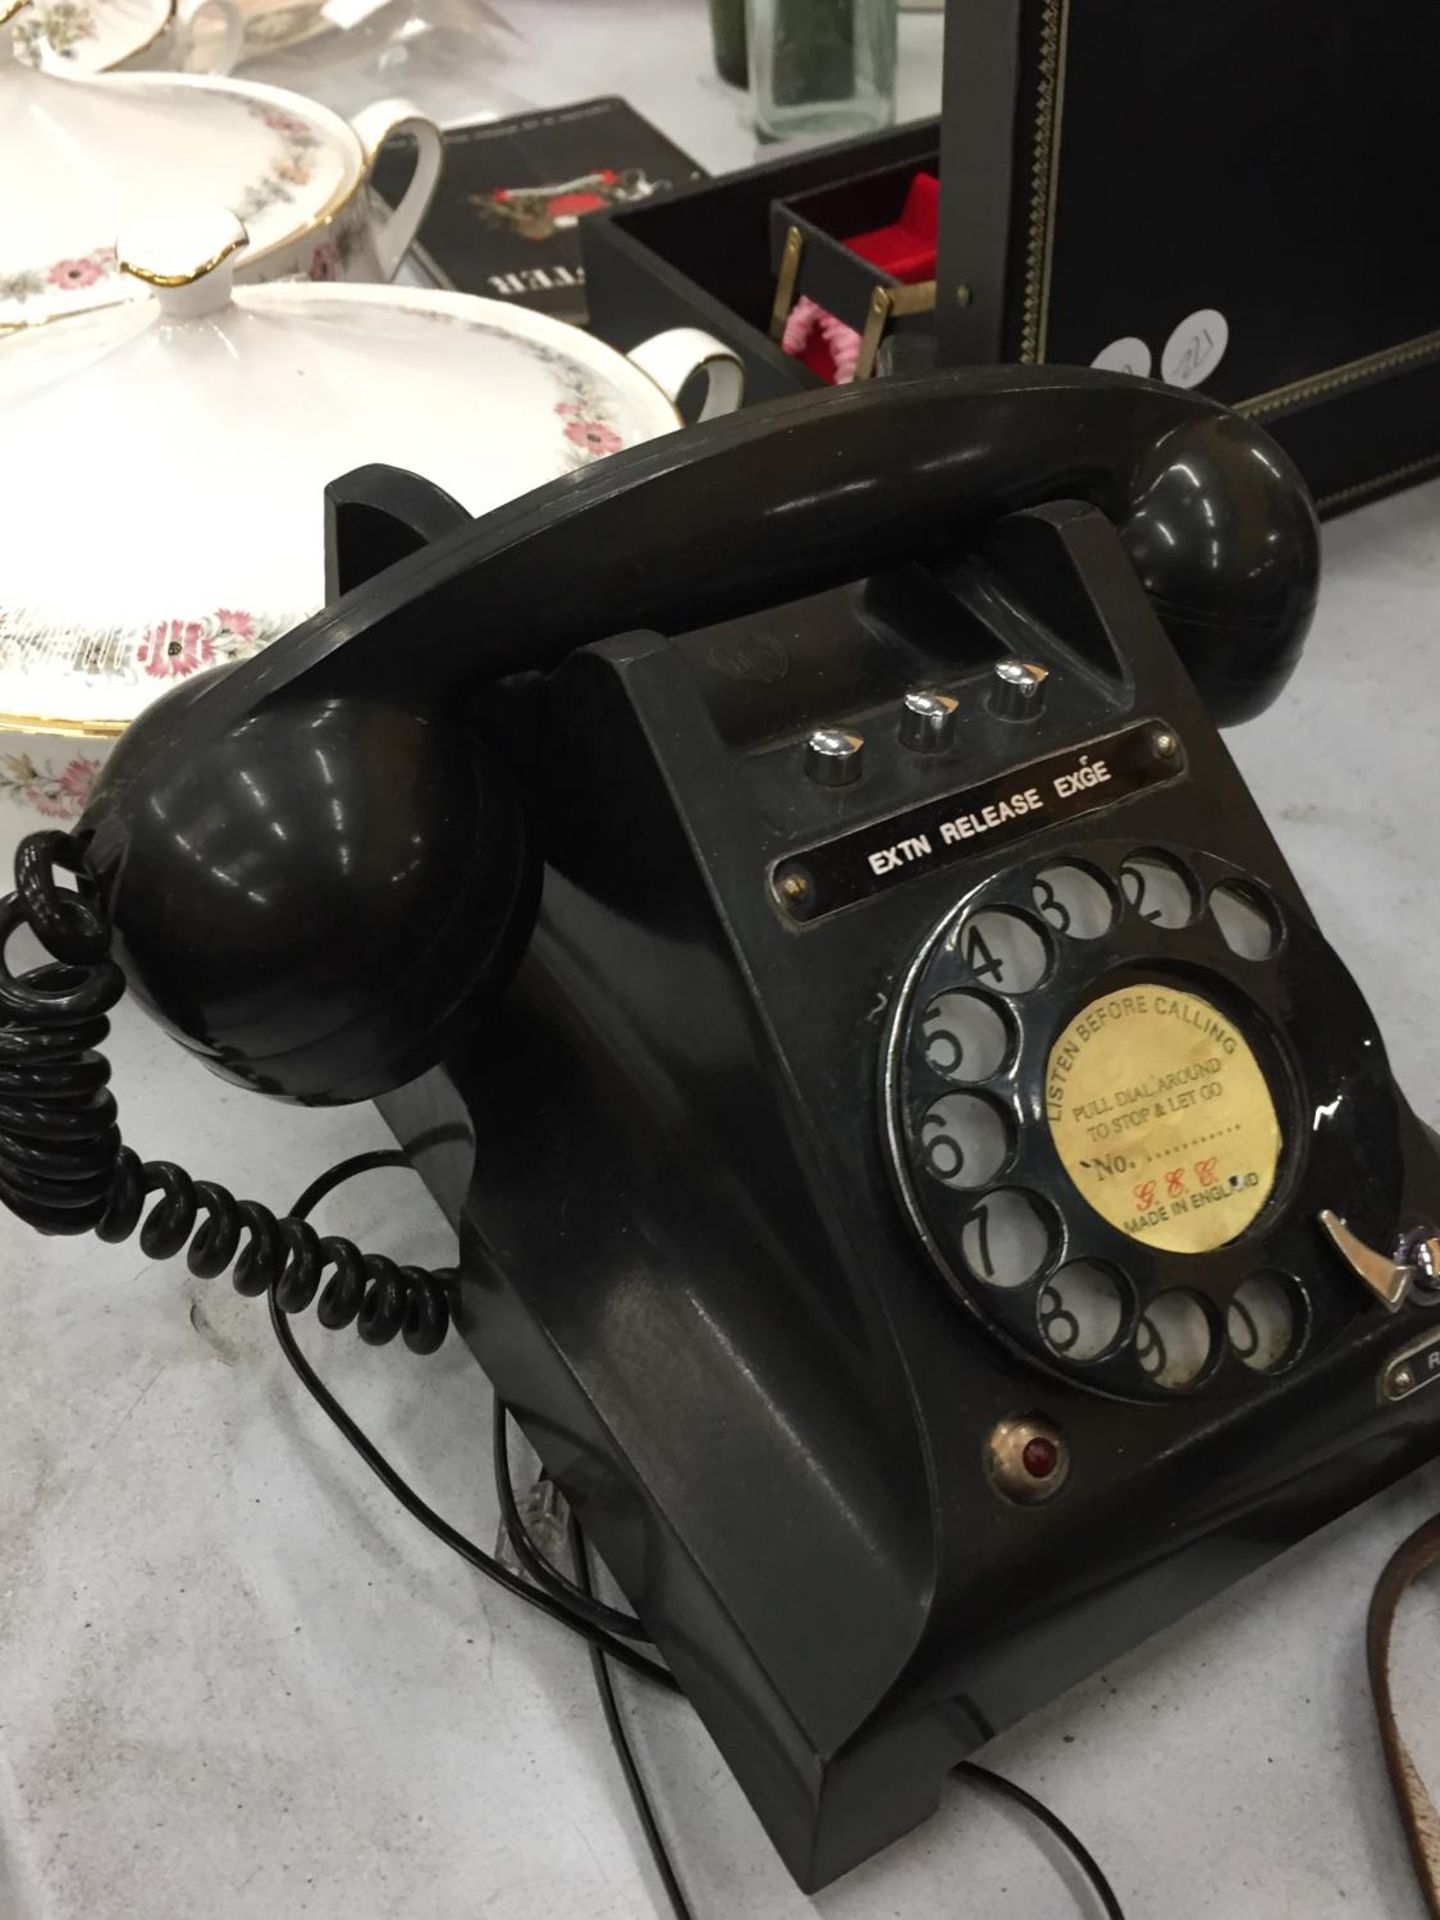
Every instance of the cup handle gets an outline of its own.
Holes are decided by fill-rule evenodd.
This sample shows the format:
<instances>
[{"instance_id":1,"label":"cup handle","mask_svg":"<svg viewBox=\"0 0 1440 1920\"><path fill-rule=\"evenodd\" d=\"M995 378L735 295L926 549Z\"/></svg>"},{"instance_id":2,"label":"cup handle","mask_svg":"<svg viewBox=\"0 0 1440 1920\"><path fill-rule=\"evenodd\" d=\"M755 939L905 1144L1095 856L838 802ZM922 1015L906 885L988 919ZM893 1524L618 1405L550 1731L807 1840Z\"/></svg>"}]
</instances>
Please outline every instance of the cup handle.
<instances>
[{"instance_id":1,"label":"cup handle","mask_svg":"<svg viewBox=\"0 0 1440 1920\"><path fill-rule=\"evenodd\" d=\"M240 55L244 39L244 17L237 0L180 0L175 14L182 41L182 65L190 70L225 76L231 71ZM217 15L222 23L222 33L216 40L205 39L200 43L206 54L203 66L192 66L192 58L195 48L195 25L199 15Z\"/></svg>"},{"instance_id":2,"label":"cup handle","mask_svg":"<svg viewBox=\"0 0 1440 1920\"><path fill-rule=\"evenodd\" d=\"M708 375L708 386L698 418L701 422L736 411L744 395L745 369L737 353L713 336L697 328L681 327L655 334L630 350L626 358L648 375L677 407L681 391L692 376L702 370Z\"/></svg>"},{"instance_id":3,"label":"cup handle","mask_svg":"<svg viewBox=\"0 0 1440 1920\"><path fill-rule=\"evenodd\" d=\"M438 126L405 100L383 100L361 109L350 120L365 149L367 182L382 149L399 134L410 134L416 142L417 156L415 170L398 205L376 228L374 239L380 272L385 280L392 279L419 228L434 195L443 161L443 144Z\"/></svg>"}]
</instances>

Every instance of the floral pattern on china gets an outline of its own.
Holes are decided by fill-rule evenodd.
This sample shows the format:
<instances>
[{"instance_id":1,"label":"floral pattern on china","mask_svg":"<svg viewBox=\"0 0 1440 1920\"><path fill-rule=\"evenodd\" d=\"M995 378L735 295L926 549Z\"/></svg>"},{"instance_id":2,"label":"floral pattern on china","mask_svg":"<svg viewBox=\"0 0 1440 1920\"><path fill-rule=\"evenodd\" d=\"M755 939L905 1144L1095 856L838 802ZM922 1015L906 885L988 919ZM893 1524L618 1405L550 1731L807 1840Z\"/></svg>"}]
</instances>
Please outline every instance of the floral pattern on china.
<instances>
[{"instance_id":1,"label":"floral pattern on china","mask_svg":"<svg viewBox=\"0 0 1440 1920\"><path fill-rule=\"evenodd\" d=\"M310 183L313 175L313 152L322 144L320 136L302 118L261 101L246 101L246 109L278 137L281 150L271 161L263 175L249 184L234 203L234 210L242 221L250 221L273 205L295 200L297 189Z\"/></svg>"},{"instance_id":2,"label":"floral pattern on china","mask_svg":"<svg viewBox=\"0 0 1440 1920\"><path fill-rule=\"evenodd\" d=\"M563 443L560 452L563 469L575 470L625 448L627 440L617 427L613 411L614 388L599 380L583 361L538 339L446 310L416 308L416 317L429 326L460 327L469 335L491 339L543 366L566 397L554 404Z\"/></svg>"},{"instance_id":3,"label":"floral pattern on china","mask_svg":"<svg viewBox=\"0 0 1440 1920\"><path fill-rule=\"evenodd\" d=\"M230 664L249 657L305 616L298 608L292 617L263 616L239 609L220 609L199 617L170 615L150 622L137 633L120 628L69 636L49 629L19 610L0 616L0 665L14 675L11 692L31 682L37 686L54 685L55 676L112 689L127 686L163 691L164 684L210 667ZM45 768L29 771L31 756L11 756L0 782L43 811L41 796L55 802L74 791L73 782L57 794L47 789Z\"/></svg>"},{"instance_id":4,"label":"floral pattern on china","mask_svg":"<svg viewBox=\"0 0 1440 1920\"><path fill-rule=\"evenodd\" d=\"M44 292L47 287L67 291L86 289L115 273L117 260L116 249L106 246L86 255L61 259L44 269L23 269L16 273L0 276L0 298L22 303Z\"/></svg>"},{"instance_id":5,"label":"floral pattern on china","mask_svg":"<svg viewBox=\"0 0 1440 1920\"><path fill-rule=\"evenodd\" d=\"M48 54L67 56L84 43L99 39L99 30L94 10L80 0L52 0L52 4L43 8L31 6L22 11L12 30L17 54L32 64L37 64Z\"/></svg>"},{"instance_id":6,"label":"floral pattern on china","mask_svg":"<svg viewBox=\"0 0 1440 1920\"><path fill-rule=\"evenodd\" d=\"M235 209L241 219L249 221L278 205L293 201L314 176L314 152L324 144L320 135L302 119L261 99L242 101L243 109L275 136L277 149L266 161L262 170L236 193ZM0 299L24 303L51 289L79 291L118 274L117 254L114 246L36 266L0 273ZM339 278L356 236L352 228L344 228L334 242L322 243L310 265L310 277L317 279Z\"/></svg>"},{"instance_id":7,"label":"floral pattern on china","mask_svg":"<svg viewBox=\"0 0 1440 1920\"><path fill-rule=\"evenodd\" d=\"M74 75L94 75L139 65L149 69L228 73L241 50L246 28L240 0L8 0L0 0L0 26L12 18L9 43L19 61L35 68ZM206 19L198 40L194 29L201 15Z\"/></svg>"},{"instance_id":8,"label":"floral pattern on china","mask_svg":"<svg viewBox=\"0 0 1440 1920\"><path fill-rule=\"evenodd\" d=\"M276 636L278 625L240 610L222 609L201 619L168 618L160 620L146 630L135 651L135 665L150 678L162 681L186 676L192 672L246 658Z\"/></svg>"},{"instance_id":9,"label":"floral pattern on china","mask_svg":"<svg viewBox=\"0 0 1440 1920\"><path fill-rule=\"evenodd\" d=\"M29 750L14 754L0 754L0 793L45 817L68 821L78 820L85 807L102 764L101 758L86 754L39 759Z\"/></svg>"},{"instance_id":10,"label":"floral pattern on china","mask_svg":"<svg viewBox=\"0 0 1440 1920\"><path fill-rule=\"evenodd\" d=\"M556 414L562 417L564 437L575 452L569 456L573 461L578 453L580 464L624 449L625 442L616 430L601 419L589 417L584 403L560 402L555 407Z\"/></svg>"},{"instance_id":11,"label":"floral pattern on china","mask_svg":"<svg viewBox=\"0 0 1440 1920\"><path fill-rule=\"evenodd\" d=\"M629 360L561 323L468 296L371 285L233 285L248 229L231 213L218 210L123 231L118 249L126 273L150 289L149 299L111 305L0 341L0 400L11 457L0 477L8 540L0 632L0 838L25 818L80 812L90 776L131 719L177 683L243 659L310 618L323 601L323 566L309 527L327 481L375 459L425 475L475 513L676 427L675 395L699 369L728 368L735 378L710 394L722 411L739 399L738 365L712 337L683 329L642 343ZM35 476L61 478L89 531L85 569L70 565L71 542ZM93 442L97 426L126 451L124 477L80 474L62 449ZM298 432L288 430L299 378L308 404ZM268 422L266 443L253 449L247 427L257 416ZM205 406L174 404L203 383ZM167 422L163 444L153 443L157 407ZM339 244L344 215L325 234Z\"/></svg>"},{"instance_id":12,"label":"floral pattern on china","mask_svg":"<svg viewBox=\"0 0 1440 1920\"><path fill-rule=\"evenodd\" d=\"M54 58L34 67L13 57L10 33L0 31L0 178L25 182L25 191L8 195L0 225L0 334L138 296L115 254L115 236L142 221L188 219L198 208L242 210L247 237L234 275L241 284L308 278L380 282L394 276L434 192L442 155L438 128L403 100L375 101L348 120L322 104L279 89L204 72L98 72L61 69ZM413 141L417 161L395 207L386 209L365 190L380 151L401 136ZM185 25L230 10L238 21L238 0L174 0L173 17ZM150 7L154 0L80 0L103 13Z\"/></svg>"}]
</instances>

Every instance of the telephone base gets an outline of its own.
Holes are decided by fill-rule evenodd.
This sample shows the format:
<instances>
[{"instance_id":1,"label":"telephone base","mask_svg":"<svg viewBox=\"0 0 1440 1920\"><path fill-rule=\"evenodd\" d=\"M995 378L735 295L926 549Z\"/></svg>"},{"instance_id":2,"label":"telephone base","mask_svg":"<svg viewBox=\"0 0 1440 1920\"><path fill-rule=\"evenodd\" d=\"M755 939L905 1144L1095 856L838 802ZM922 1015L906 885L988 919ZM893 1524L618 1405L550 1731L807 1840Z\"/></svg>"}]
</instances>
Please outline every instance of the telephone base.
<instances>
[{"instance_id":1,"label":"telephone base","mask_svg":"<svg viewBox=\"0 0 1440 1920\"><path fill-rule=\"evenodd\" d=\"M643 1393L596 1366L596 1351L622 1323L628 1348L664 1355L675 1335L673 1311L649 1312L619 1270L588 1266L579 1251L571 1278L590 1295L579 1314L566 1313L522 1265L501 1273L478 1241L487 1210L483 1177L468 1190L471 1126L454 1075L444 1069L379 1103L382 1113L460 1233L463 1248L461 1332L655 1640L745 1788L801 1891L817 1892L936 1813L949 1769L1005 1730L1274 1557L1435 1457L1434 1423L1423 1416L1398 1424L1380 1408L1349 1407L1357 1422L1321 1441L1310 1431L1302 1460L1278 1483L1247 1499L1242 1461L1233 1476L1208 1490L1213 1529L1136 1568L1091 1563L1063 1610L1049 1613L1042 1595L1013 1630L996 1619L987 1644L963 1657L953 1693L939 1680L877 1712L843 1743L802 1727L799 1715L829 1665L841 1671L870 1634L896 1647L893 1676L899 1694L905 1674L894 1616L927 1606L926 1575L901 1563L890 1572L915 1581L904 1605L840 1622L798 1618L789 1567L766 1568L760 1530L730 1532L719 1559L702 1559L696 1544L713 1482L757 1484L768 1528L783 1523L783 1493L765 1460L747 1459L708 1430L684 1442L680 1471L645 1479L637 1461L673 1431L678 1415L675 1388L660 1371ZM745 1643L745 1619L755 1610L795 1619L809 1678L792 1696L784 1673L764 1673ZM623 1204L601 1219L596 1192L587 1192L582 1212L597 1242L624 1241ZM824 1543L815 1542L811 1590L826 1588ZM912 1543L923 1566L924 1536Z\"/></svg>"},{"instance_id":2,"label":"telephone base","mask_svg":"<svg viewBox=\"0 0 1440 1920\"><path fill-rule=\"evenodd\" d=\"M673 640L642 632L580 650L509 719L546 741L545 884L538 928L497 1023L380 1108L460 1233L458 1325L712 1733L800 1887L814 1892L929 1816L953 1763L1206 1598L1436 1454L1440 1394L1388 1400L1377 1385L1396 1354L1440 1321L1413 1297L1390 1315L1356 1278L1317 1223L1328 1206L1371 1248L1440 1218L1440 1157L1395 1088L1368 1010L1324 939L1104 519L1067 505L1016 517L983 552L943 574L903 573ZM1268 1151L1269 1199L1210 1164L1192 1214L1110 1227L1062 1171L1046 1115L1045 1059L1061 1034L1104 1030L1107 985L1120 1020L1127 1006L1243 1034L1256 1083L1232 1125ZM979 981L1014 1030L985 1098L1019 1103L1006 1179L1065 1225L1052 1262L1090 1248L1147 1306L1090 1359L1063 1351L1037 1283L984 1286L942 1161L906 1129L952 1097L918 1021L931 977L1002 965L959 935L1008 888L1051 957L1037 982ZM1204 906L1170 930L1121 889L1132 849L1167 849L1207 902L1239 875L1285 930L1269 961L1232 955ZM992 1436L1020 1417L1062 1440L1068 1469L1050 1499L1014 1499L986 1465ZM1069 861L1103 884L1113 924L1088 944L1044 918L1031 879ZM1226 1304L1255 1272L1284 1275L1298 1308L1291 1351L1256 1356ZM1193 1379L1170 1380L1137 1336L1183 1285L1216 1343ZM956 701L951 752L915 752L893 728L906 691L918 685ZM863 778L831 787L805 774L804 741L816 725L866 739ZM1045 667L1044 712L1017 722L985 699L997 656ZM1034 793L1068 752L1064 818L1003 817L992 792ZM1158 746L1125 786L1105 755L1140 726ZM1243 1232L1212 1228L1222 1208L1245 1206Z\"/></svg>"}]
</instances>

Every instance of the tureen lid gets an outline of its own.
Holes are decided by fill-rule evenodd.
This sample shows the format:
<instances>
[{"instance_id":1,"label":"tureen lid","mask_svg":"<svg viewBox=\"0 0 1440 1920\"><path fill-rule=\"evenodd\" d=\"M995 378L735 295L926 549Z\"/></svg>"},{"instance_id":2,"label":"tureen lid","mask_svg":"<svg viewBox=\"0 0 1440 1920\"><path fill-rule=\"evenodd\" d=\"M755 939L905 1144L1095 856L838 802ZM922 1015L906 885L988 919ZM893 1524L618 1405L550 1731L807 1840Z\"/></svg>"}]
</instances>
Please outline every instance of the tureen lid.
<instances>
[{"instance_id":1,"label":"tureen lid","mask_svg":"<svg viewBox=\"0 0 1440 1920\"><path fill-rule=\"evenodd\" d=\"M0 327L23 325L81 308L113 302L135 291L117 275L112 236L130 221L201 206L233 206L247 225L251 259L284 246L334 214L364 183L364 153L356 131L331 110L280 89L191 75L141 74L72 75L36 68L0 50L0 179L8 183L0 229Z\"/></svg>"},{"instance_id":2,"label":"tureen lid","mask_svg":"<svg viewBox=\"0 0 1440 1920\"><path fill-rule=\"evenodd\" d=\"M159 39L176 15L176 0L8 0L0 0L0 25L9 22L9 42L14 51L33 64L72 68L96 73L142 54Z\"/></svg>"},{"instance_id":3,"label":"tureen lid","mask_svg":"<svg viewBox=\"0 0 1440 1920\"><path fill-rule=\"evenodd\" d=\"M602 343L545 315L467 296L392 286L286 283L233 289L232 271L246 228L224 214L124 236L118 250L124 271L152 296L0 338L0 402L6 457L0 464L0 513L5 557L0 576L0 727L113 734L179 676L249 654L323 604L323 488L330 479L372 461L400 466L430 478L477 514L620 448L675 428L680 418L657 384Z\"/></svg>"}]
</instances>

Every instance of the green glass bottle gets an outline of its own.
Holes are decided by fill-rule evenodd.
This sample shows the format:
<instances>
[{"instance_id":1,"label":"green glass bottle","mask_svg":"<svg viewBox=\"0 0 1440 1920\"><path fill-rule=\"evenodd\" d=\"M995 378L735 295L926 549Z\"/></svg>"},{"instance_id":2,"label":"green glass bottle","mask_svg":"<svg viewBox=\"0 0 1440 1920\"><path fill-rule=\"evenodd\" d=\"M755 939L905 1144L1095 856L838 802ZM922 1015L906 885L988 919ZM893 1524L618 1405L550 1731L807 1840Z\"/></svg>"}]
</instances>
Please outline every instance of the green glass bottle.
<instances>
[{"instance_id":1,"label":"green glass bottle","mask_svg":"<svg viewBox=\"0 0 1440 1920\"><path fill-rule=\"evenodd\" d=\"M745 0L709 0L715 64L721 77L731 85L743 88L748 85L748 67L745 10Z\"/></svg>"},{"instance_id":2,"label":"green glass bottle","mask_svg":"<svg viewBox=\"0 0 1440 1920\"><path fill-rule=\"evenodd\" d=\"M756 128L761 140L832 139L863 134L892 124L895 104L896 0L747 0L747 28Z\"/></svg>"}]
</instances>

